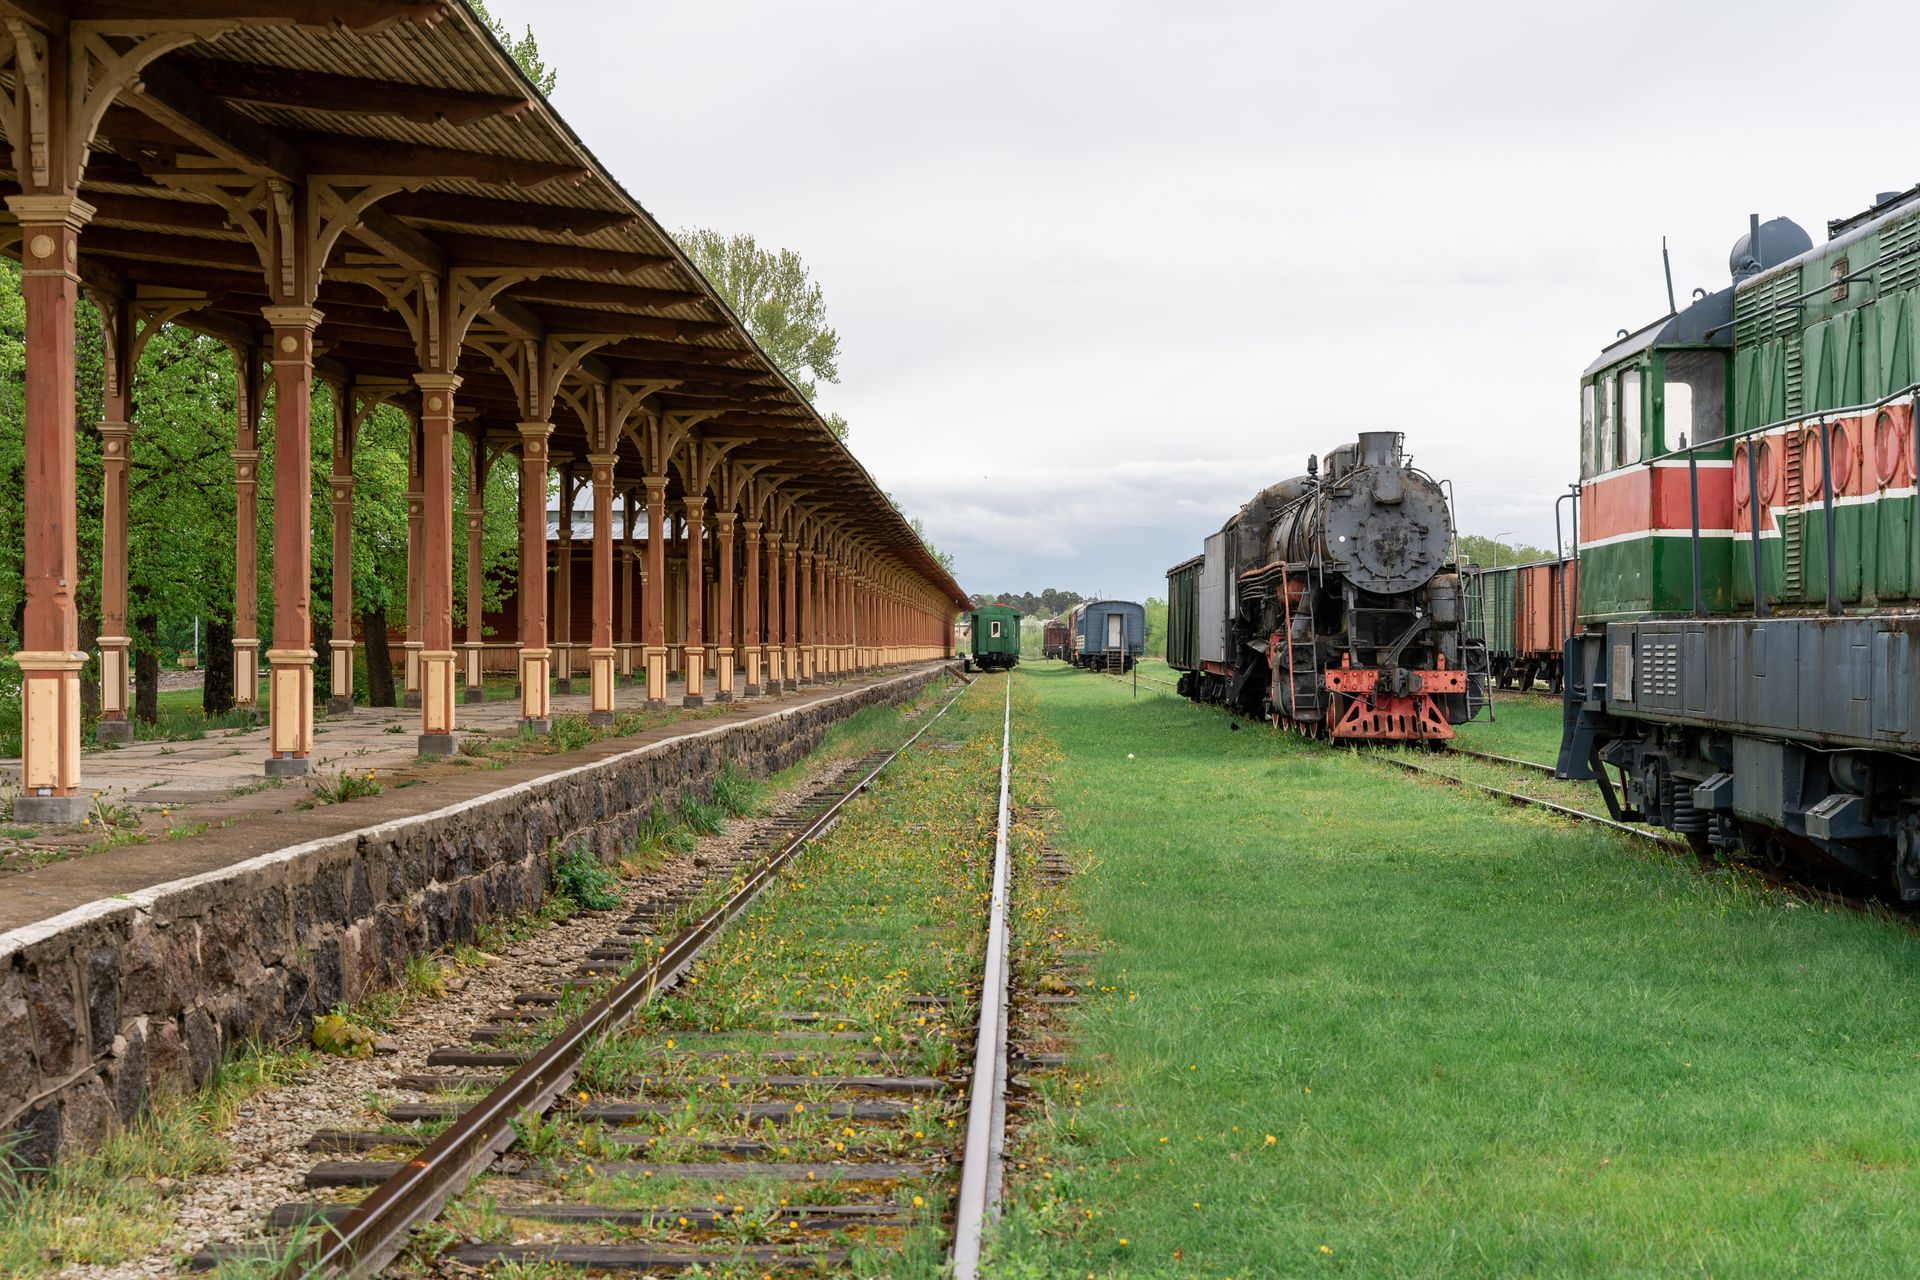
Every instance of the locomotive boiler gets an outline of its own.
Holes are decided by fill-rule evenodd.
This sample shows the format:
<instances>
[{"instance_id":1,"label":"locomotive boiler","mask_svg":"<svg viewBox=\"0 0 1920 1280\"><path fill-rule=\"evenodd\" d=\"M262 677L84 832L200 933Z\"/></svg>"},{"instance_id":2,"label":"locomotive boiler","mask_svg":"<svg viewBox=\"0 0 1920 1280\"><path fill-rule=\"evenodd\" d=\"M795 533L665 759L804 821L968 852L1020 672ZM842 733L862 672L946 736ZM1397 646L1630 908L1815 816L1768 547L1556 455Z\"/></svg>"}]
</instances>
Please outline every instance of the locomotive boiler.
<instances>
[{"instance_id":1,"label":"locomotive boiler","mask_svg":"<svg viewBox=\"0 0 1920 1280\"><path fill-rule=\"evenodd\" d=\"M1169 664L1179 670L1182 695L1336 740L1426 740L1452 738L1453 726L1469 719L1484 688L1485 648L1464 628L1466 595L1454 562L1454 524L1443 486L1405 458L1400 432L1368 432L1326 454L1324 471L1310 458L1307 473L1262 490L1204 544L1204 553L1169 570Z\"/></svg>"}]
</instances>

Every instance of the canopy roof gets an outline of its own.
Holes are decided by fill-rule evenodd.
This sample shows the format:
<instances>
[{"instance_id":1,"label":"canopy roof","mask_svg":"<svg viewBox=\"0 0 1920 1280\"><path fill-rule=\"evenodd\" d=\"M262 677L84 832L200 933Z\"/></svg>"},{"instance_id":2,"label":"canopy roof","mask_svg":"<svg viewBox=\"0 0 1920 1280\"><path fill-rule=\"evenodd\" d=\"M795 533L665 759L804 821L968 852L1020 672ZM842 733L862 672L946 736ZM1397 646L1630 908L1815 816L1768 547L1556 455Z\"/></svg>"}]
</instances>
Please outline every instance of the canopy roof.
<instances>
[{"instance_id":1,"label":"canopy roof","mask_svg":"<svg viewBox=\"0 0 1920 1280\"><path fill-rule=\"evenodd\" d=\"M103 111L79 193L97 212L80 237L80 275L91 292L160 308L190 306L170 318L244 348L267 342L261 308L273 302L257 241L221 197L250 183L269 200L303 189L340 202L380 192L344 224L319 286L316 373L331 381L396 389L422 367L420 340L396 305L392 279L475 279L475 316L458 363L462 412L508 437L524 402L504 354L556 334L599 338L559 392L552 449L556 460L589 453L584 401L612 384L652 386L649 407L704 416L698 433L793 492L868 548L909 570L964 608L968 600L869 475L768 357L653 217L605 170L461 0L0 0L9 29L71 30L104 60L146 38L176 41ZM615 483L637 484L643 469L636 449L623 443ZM7 194L18 190L18 157L0 149ZM0 77L17 101L17 60ZM745 147L749 140L713 139L718 147Z\"/></svg>"}]
</instances>

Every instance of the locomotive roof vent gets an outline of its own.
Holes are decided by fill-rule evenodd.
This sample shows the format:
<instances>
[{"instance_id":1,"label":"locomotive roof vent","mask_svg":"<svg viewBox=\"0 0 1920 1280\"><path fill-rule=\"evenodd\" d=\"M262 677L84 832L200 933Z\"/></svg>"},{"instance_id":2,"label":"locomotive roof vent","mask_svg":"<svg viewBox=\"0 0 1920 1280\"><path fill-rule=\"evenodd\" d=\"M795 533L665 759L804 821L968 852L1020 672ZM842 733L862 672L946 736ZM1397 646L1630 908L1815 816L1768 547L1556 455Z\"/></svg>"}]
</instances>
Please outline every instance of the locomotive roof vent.
<instances>
[{"instance_id":1,"label":"locomotive roof vent","mask_svg":"<svg viewBox=\"0 0 1920 1280\"><path fill-rule=\"evenodd\" d=\"M1762 224L1754 214L1748 233L1736 241L1730 253L1729 267L1735 281L1742 280L1788 261L1810 250L1813 242L1807 232L1788 218L1778 217Z\"/></svg>"}]
</instances>

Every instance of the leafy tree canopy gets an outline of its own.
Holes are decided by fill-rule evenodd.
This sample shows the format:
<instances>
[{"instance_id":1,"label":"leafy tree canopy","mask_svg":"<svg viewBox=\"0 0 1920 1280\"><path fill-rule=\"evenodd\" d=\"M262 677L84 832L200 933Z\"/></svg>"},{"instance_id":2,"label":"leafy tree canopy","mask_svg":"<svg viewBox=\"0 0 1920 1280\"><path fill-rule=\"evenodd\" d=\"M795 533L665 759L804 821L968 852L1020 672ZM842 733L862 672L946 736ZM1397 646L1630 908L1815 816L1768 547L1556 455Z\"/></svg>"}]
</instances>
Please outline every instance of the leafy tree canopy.
<instances>
[{"instance_id":1,"label":"leafy tree canopy","mask_svg":"<svg viewBox=\"0 0 1920 1280\"><path fill-rule=\"evenodd\" d=\"M763 250L751 234L725 235L709 228L692 228L678 232L677 240L699 270L715 286L762 349L811 402L819 382L837 383L840 342L837 332L827 323L823 292L800 257L790 249ZM834 414L828 423L843 440L847 423Z\"/></svg>"},{"instance_id":2,"label":"leafy tree canopy","mask_svg":"<svg viewBox=\"0 0 1920 1280\"><path fill-rule=\"evenodd\" d=\"M483 0L469 0L470 7L495 36L531 82L544 95L551 96L557 86L557 71L541 58L536 38L531 27L525 28L523 35L517 39L510 34L503 22L491 15Z\"/></svg>"},{"instance_id":3,"label":"leafy tree canopy","mask_svg":"<svg viewBox=\"0 0 1920 1280\"><path fill-rule=\"evenodd\" d=\"M1497 568L1549 559L1553 559L1553 552L1523 543L1509 543L1481 535L1465 535L1460 538L1459 554L1462 563L1476 565L1481 568Z\"/></svg>"}]
</instances>

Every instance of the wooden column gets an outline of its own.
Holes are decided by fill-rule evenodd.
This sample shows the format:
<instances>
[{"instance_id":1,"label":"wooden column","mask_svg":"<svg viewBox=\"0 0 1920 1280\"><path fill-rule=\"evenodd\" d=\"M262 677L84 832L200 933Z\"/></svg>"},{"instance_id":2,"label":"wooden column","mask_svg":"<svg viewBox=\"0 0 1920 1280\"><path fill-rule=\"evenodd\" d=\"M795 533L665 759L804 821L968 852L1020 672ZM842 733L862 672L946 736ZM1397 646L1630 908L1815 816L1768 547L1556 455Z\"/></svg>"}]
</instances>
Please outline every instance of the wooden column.
<instances>
[{"instance_id":1,"label":"wooden column","mask_svg":"<svg viewBox=\"0 0 1920 1280\"><path fill-rule=\"evenodd\" d=\"M422 755L446 755L454 752L458 679L452 613L453 484L452 445L456 392L461 383L460 375L444 370L416 372L414 380L421 390L423 517L421 696L422 719L418 747Z\"/></svg>"},{"instance_id":2,"label":"wooden column","mask_svg":"<svg viewBox=\"0 0 1920 1280\"><path fill-rule=\"evenodd\" d=\"M764 664L764 643L761 628L762 609L760 595L761 521L751 519L742 523L745 539L743 556L745 572L742 597L741 646L745 670L744 697L755 697L761 695Z\"/></svg>"},{"instance_id":3,"label":"wooden column","mask_svg":"<svg viewBox=\"0 0 1920 1280\"><path fill-rule=\"evenodd\" d=\"M549 685L551 653L547 646L546 613L546 505L548 442L553 426L547 422L523 422L517 427L520 435L520 535L517 601L519 632L519 670L521 694L521 723L527 730L544 733L552 729Z\"/></svg>"},{"instance_id":4,"label":"wooden column","mask_svg":"<svg viewBox=\"0 0 1920 1280\"><path fill-rule=\"evenodd\" d=\"M408 488L405 497L408 518L406 631L404 643L404 680L403 707L418 708L421 704L421 681L420 656L425 646L423 627L423 582L425 511L422 472L423 459L422 422L410 414Z\"/></svg>"},{"instance_id":5,"label":"wooden column","mask_svg":"<svg viewBox=\"0 0 1920 1280\"><path fill-rule=\"evenodd\" d=\"M75 315L78 301L77 253L79 232L92 216L92 207L70 195L12 195L6 202L21 224L22 290L25 311L24 466L21 500L24 507L23 579L25 608L22 649L14 655L22 674L22 791L14 800L13 817L20 822L74 822L88 814L90 799L81 789L80 672L87 656L78 649L76 519L77 515Z\"/></svg>"},{"instance_id":6,"label":"wooden column","mask_svg":"<svg viewBox=\"0 0 1920 1280\"><path fill-rule=\"evenodd\" d=\"M664 710L667 667L665 612L665 495L668 479L664 474L644 477L647 519L646 573L644 587L644 632L645 638L646 710Z\"/></svg>"},{"instance_id":7,"label":"wooden column","mask_svg":"<svg viewBox=\"0 0 1920 1280\"><path fill-rule=\"evenodd\" d=\"M703 706L706 668L704 643L705 617L704 510L706 498L702 495L686 497L683 501L686 525L685 607L686 611L685 686L682 705L691 708Z\"/></svg>"},{"instance_id":8,"label":"wooden column","mask_svg":"<svg viewBox=\"0 0 1920 1280\"><path fill-rule=\"evenodd\" d=\"M728 703L734 700L734 679L737 637L735 631L734 604L735 595L734 528L736 516L732 510L716 512L715 521L715 536L717 560L716 633L717 702Z\"/></svg>"},{"instance_id":9,"label":"wooden column","mask_svg":"<svg viewBox=\"0 0 1920 1280\"><path fill-rule=\"evenodd\" d=\"M634 674L633 653L633 615L637 546L634 534L635 504L631 488L623 491L623 543L619 550L620 604L619 674L622 680L632 683Z\"/></svg>"},{"instance_id":10,"label":"wooden column","mask_svg":"<svg viewBox=\"0 0 1920 1280\"><path fill-rule=\"evenodd\" d=\"M798 602L798 679L801 684L813 684L819 679L816 629L816 585L814 569L814 553L810 546L800 549L798 556L799 575L797 584Z\"/></svg>"},{"instance_id":11,"label":"wooden column","mask_svg":"<svg viewBox=\"0 0 1920 1280\"><path fill-rule=\"evenodd\" d=\"M355 438L352 384L331 386L334 414L332 469L329 477L332 523L332 564L330 637L330 689L327 712L331 716L351 714L354 708L354 666L352 566L352 520L355 483L353 469Z\"/></svg>"},{"instance_id":12,"label":"wooden column","mask_svg":"<svg viewBox=\"0 0 1920 1280\"><path fill-rule=\"evenodd\" d=\"M766 669L765 690L778 693L785 685L785 667L782 636L783 619L781 574L782 560L782 543L777 527L769 530L765 542L766 583L763 653Z\"/></svg>"},{"instance_id":13,"label":"wooden column","mask_svg":"<svg viewBox=\"0 0 1920 1280\"><path fill-rule=\"evenodd\" d=\"M465 517L466 531L466 555L464 701L470 704L484 703L484 546L485 490L492 463L486 452L485 429L477 424L466 432L469 443L470 460Z\"/></svg>"},{"instance_id":14,"label":"wooden column","mask_svg":"<svg viewBox=\"0 0 1920 1280\"><path fill-rule=\"evenodd\" d=\"M131 393L137 356L134 339L135 319L131 305L123 298L99 298L106 352L102 419L99 424L103 475L99 649L100 653L101 715L93 735L99 743L132 741L134 728L128 718L131 641L127 619L128 573L128 472L133 431Z\"/></svg>"},{"instance_id":15,"label":"wooden column","mask_svg":"<svg viewBox=\"0 0 1920 1280\"><path fill-rule=\"evenodd\" d=\"M571 596L573 553L572 528L575 478L571 457L557 454L553 460L560 470L559 506L553 599L554 619L552 629L556 666L556 692L564 694L572 693Z\"/></svg>"},{"instance_id":16,"label":"wooden column","mask_svg":"<svg viewBox=\"0 0 1920 1280\"><path fill-rule=\"evenodd\" d=\"M235 598L233 625L234 698L237 707L252 710L258 706L259 666L257 568L258 467L262 456L258 446L258 421L262 399L262 372L266 357L264 350L254 346L233 346L236 384L236 441L232 456L235 465L236 523L234 574Z\"/></svg>"},{"instance_id":17,"label":"wooden column","mask_svg":"<svg viewBox=\"0 0 1920 1280\"><path fill-rule=\"evenodd\" d=\"M612 512L616 455L596 453L588 455L593 493L592 590L592 631L589 654L590 702L589 721L597 725L611 726L615 719L616 652L613 639L613 567Z\"/></svg>"},{"instance_id":18,"label":"wooden column","mask_svg":"<svg viewBox=\"0 0 1920 1280\"><path fill-rule=\"evenodd\" d=\"M789 539L782 542L782 609L783 686L790 690L797 689L800 683L798 614L796 608L798 596L796 583L798 543Z\"/></svg>"},{"instance_id":19,"label":"wooden column","mask_svg":"<svg viewBox=\"0 0 1920 1280\"><path fill-rule=\"evenodd\" d=\"M308 774L313 737L313 639L310 602L311 531L311 430L312 336L323 315L311 305L270 305L262 311L272 331L271 357L275 400L273 494L274 624L271 648L268 652L270 755L264 764L268 776L294 776Z\"/></svg>"}]
</instances>

